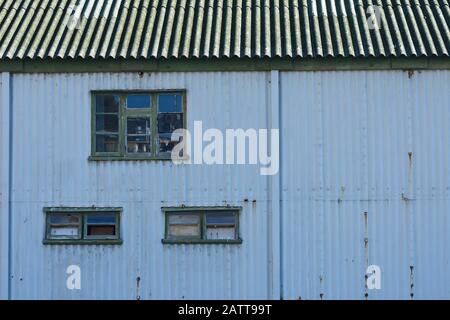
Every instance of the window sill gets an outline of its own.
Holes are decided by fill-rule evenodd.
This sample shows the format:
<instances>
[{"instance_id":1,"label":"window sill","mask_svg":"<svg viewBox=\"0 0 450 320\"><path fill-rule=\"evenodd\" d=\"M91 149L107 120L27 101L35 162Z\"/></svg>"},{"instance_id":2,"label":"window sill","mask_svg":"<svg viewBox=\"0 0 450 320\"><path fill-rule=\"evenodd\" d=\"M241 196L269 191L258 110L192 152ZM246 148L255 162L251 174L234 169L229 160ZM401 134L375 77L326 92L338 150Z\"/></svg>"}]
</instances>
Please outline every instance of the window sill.
<instances>
[{"instance_id":1,"label":"window sill","mask_svg":"<svg viewBox=\"0 0 450 320\"><path fill-rule=\"evenodd\" d=\"M44 245L122 245L123 241L120 239L95 239L85 240L65 239L44 239L43 242Z\"/></svg>"},{"instance_id":2,"label":"window sill","mask_svg":"<svg viewBox=\"0 0 450 320\"><path fill-rule=\"evenodd\" d=\"M238 245L243 243L242 239L230 240L197 240L199 239L191 240L187 239L183 240L184 239L174 240L167 239L163 239L161 240L163 244L173 245L180 244L225 244Z\"/></svg>"},{"instance_id":3,"label":"window sill","mask_svg":"<svg viewBox=\"0 0 450 320\"><path fill-rule=\"evenodd\" d=\"M108 156L89 156L87 161L94 161L92 162L101 161L172 161L171 157L128 157Z\"/></svg>"}]
</instances>

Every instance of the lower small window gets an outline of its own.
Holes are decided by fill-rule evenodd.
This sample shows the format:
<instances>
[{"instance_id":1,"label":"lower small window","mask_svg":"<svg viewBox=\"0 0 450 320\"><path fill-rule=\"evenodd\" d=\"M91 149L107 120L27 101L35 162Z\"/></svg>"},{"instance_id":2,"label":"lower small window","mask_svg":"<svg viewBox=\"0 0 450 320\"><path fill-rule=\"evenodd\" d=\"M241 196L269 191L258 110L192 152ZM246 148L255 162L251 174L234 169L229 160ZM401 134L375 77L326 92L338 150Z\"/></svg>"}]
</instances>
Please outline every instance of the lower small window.
<instances>
[{"instance_id":1,"label":"lower small window","mask_svg":"<svg viewBox=\"0 0 450 320\"><path fill-rule=\"evenodd\" d=\"M121 208L43 208L46 215L46 233L44 241L45 244L120 244L120 218Z\"/></svg>"},{"instance_id":2,"label":"lower small window","mask_svg":"<svg viewBox=\"0 0 450 320\"><path fill-rule=\"evenodd\" d=\"M241 243L242 241L239 237L238 225L240 208L209 208L205 209L201 208L162 208L166 216L166 228L165 237L162 243Z\"/></svg>"}]
</instances>

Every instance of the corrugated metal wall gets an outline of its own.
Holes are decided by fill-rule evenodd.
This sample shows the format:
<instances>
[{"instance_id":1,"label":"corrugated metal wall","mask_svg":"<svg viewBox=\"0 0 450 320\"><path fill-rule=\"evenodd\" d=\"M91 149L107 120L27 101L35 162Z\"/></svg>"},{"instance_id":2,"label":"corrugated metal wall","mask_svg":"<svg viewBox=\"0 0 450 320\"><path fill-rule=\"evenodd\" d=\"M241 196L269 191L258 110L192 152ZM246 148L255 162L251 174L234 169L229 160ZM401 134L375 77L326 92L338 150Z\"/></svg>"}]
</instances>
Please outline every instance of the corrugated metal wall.
<instances>
[{"instance_id":1,"label":"corrugated metal wall","mask_svg":"<svg viewBox=\"0 0 450 320\"><path fill-rule=\"evenodd\" d=\"M188 124L191 129L195 120L202 120L205 128L266 128L272 104L269 73L212 73L106 74L13 74L12 213L12 298L179 298L193 299L236 298L273 298L269 283L280 284L269 271L268 220L271 178L260 176L258 166L178 166L162 162L89 162L90 144L90 89L187 89ZM450 71L419 72L384 71L380 72L304 72L280 73L280 91L282 158L281 176L282 242L282 297L291 299L376 298L438 298L450 298L449 260L450 256L449 214L450 148L447 144L450 96ZM181 204L203 206L230 204L243 207L241 222L242 246L161 245L164 221L160 206L177 206ZM123 206L123 246L43 246L42 240L44 233L43 206L92 206ZM382 271L382 290L368 290L364 287L366 266L378 264ZM66 290L66 266L79 263L82 270L82 291Z\"/></svg>"},{"instance_id":2,"label":"corrugated metal wall","mask_svg":"<svg viewBox=\"0 0 450 320\"><path fill-rule=\"evenodd\" d=\"M283 159L282 165L283 203L283 278L285 298L320 299L367 298L404 299L450 298L449 276L450 242L449 228L450 150L448 142L450 113L450 72L409 72L357 72L283 73L281 87ZM366 290L365 272L368 265L379 265L382 272L382 290Z\"/></svg>"},{"instance_id":3,"label":"corrugated metal wall","mask_svg":"<svg viewBox=\"0 0 450 320\"><path fill-rule=\"evenodd\" d=\"M60 75L14 75L13 96L14 100L13 189L13 277L12 298L101 298L150 299L154 298L173 299L241 298L264 299L269 297L267 282L267 177L260 176L258 166L178 166L165 162L89 162L90 146L90 90L129 89L187 89L188 124L192 129L194 120L202 120L204 128L266 127L266 73L145 74L141 77L137 74ZM43 246L42 241L44 234L43 206L93 206L123 207L122 228L123 246ZM242 206L241 225L242 245L162 245L164 230L164 217L161 211L161 206L179 206L183 204L189 206ZM72 264L80 265L82 273L82 291L66 289L66 267ZM141 277L138 289L136 278Z\"/></svg>"},{"instance_id":4,"label":"corrugated metal wall","mask_svg":"<svg viewBox=\"0 0 450 320\"><path fill-rule=\"evenodd\" d=\"M9 191L9 179L10 175L9 164L9 146L10 128L9 124L10 120L10 75L7 73L0 73L0 299L7 299L8 295L8 277L9 261L8 257L9 247Z\"/></svg>"}]
</instances>

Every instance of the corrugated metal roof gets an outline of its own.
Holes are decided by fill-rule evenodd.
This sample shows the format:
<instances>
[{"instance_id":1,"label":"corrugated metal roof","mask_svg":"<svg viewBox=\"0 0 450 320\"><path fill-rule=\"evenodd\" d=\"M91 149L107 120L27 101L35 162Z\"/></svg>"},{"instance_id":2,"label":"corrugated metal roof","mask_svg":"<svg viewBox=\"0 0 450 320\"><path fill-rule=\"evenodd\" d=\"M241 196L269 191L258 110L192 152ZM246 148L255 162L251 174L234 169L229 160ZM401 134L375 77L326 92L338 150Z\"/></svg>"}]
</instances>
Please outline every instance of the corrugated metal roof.
<instances>
[{"instance_id":1,"label":"corrugated metal roof","mask_svg":"<svg viewBox=\"0 0 450 320\"><path fill-rule=\"evenodd\" d=\"M450 49L450 9L449 0L129 0L0 0L0 58L138 58L283 57L317 57L334 56L355 57L386 56L448 56ZM368 11L371 4L380 8L379 14L371 15ZM374 25L371 17L379 17L379 28L369 28Z\"/></svg>"}]
</instances>

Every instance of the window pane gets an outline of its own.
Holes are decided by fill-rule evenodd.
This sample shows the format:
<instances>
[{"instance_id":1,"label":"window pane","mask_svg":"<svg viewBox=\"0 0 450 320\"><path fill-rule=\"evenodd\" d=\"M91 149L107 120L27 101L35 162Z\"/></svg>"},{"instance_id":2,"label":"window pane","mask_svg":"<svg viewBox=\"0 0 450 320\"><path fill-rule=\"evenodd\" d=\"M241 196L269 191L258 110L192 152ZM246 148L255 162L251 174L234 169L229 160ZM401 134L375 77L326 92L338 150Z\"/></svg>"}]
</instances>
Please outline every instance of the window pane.
<instances>
[{"instance_id":1,"label":"window pane","mask_svg":"<svg viewBox=\"0 0 450 320\"><path fill-rule=\"evenodd\" d=\"M168 230L169 232L169 237L199 237L200 233L200 230L198 225L170 225Z\"/></svg>"},{"instance_id":2,"label":"window pane","mask_svg":"<svg viewBox=\"0 0 450 320\"><path fill-rule=\"evenodd\" d=\"M199 215L193 214L171 214L173 215L169 215L169 224L198 224L200 219Z\"/></svg>"},{"instance_id":3,"label":"window pane","mask_svg":"<svg viewBox=\"0 0 450 320\"><path fill-rule=\"evenodd\" d=\"M207 227L206 234L206 239L211 240L232 240L236 239L235 231L235 227Z\"/></svg>"},{"instance_id":4,"label":"window pane","mask_svg":"<svg viewBox=\"0 0 450 320\"><path fill-rule=\"evenodd\" d=\"M168 216L169 221L168 230L168 234L169 238L172 237L191 237L200 238L200 219L199 215L189 214L175 214Z\"/></svg>"},{"instance_id":5,"label":"window pane","mask_svg":"<svg viewBox=\"0 0 450 320\"><path fill-rule=\"evenodd\" d=\"M223 240L232 240L236 238L236 222L235 213L231 212L219 212L215 213L210 213L206 215L206 239Z\"/></svg>"},{"instance_id":6,"label":"window pane","mask_svg":"<svg viewBox=\"0 0 450 320\"><path fill-rule=\"evenodd\" d=\"M169 94L159 94L158 99L158 111L164 113L168 113L173 112L177 113L182 112L182 95L180 94L171 94L167 93Z\"/></svg>"},{"instance_id":7,"label":"window pane","mask_svg":"<svg viewBox=\"0 0 450 320\"><path fill-rule=\"evenodd\" d=\"M234 225L235 223L235 214L232 212L219 212L217 213L210 213L206 215L206 221L207 225Z\"/></svg>"},{"instance_id":8,"label":"window pane","mask_svg":"<svg viewBox=\"0 0 450 320\"><path fill-rule=\"evenodd\" d=\"M88 224L115 224L116 222L116 216L113 214L96 214L94 215L88 215L86 219L86 220Z\"/></svg>"},{"instance_id":9,"label":"window pane","mask_svg":"<svg viewBox=\"0 0 450 320\"><path fill-rule=\"evenodd\" d=\"M109 115L97 115L96 118L96 129L97 133L113 132L116 133L118 132L119 124L119 119L118 115L111 115L107 114Z\"/></svg>"},{"instance_id":10,"label":"window pane","mask_svg":"<svg viewBox=\"0 0 450 320\"><path fill-rule=\"evenodd\" d=\"M116 214L108 213L94 213L85 215L86 231L86 236L89 238L101 239L102 238L109 238L116 235L117 227L117 223Z\"/></svg>"},{"instance_id":11,"label":"window pane","mask_svg":"<svg viewBox=\"0 0 450 320\"><path fill-rule=\"evenodd\" d=\"M76 214L53 213L49 215L49 238L66 238L77 239L79 238L80 216Z\"/></svg>"},{"instance_id":12,"label":"window pane","mask_svg":"<svg viewBox=\"0 0 450 320\"><path fill-rule=\"evenodd\" d=\"M159 137L160 148L159 149L159 153L170 153L173 149L181 140L181 138L178 140L173 141L172 138L172 134L160 134Z\"/></svg>"},{"instance_id":13,"label":"window pane","mask_svg":"<svg viewBox=\"0 0 450 320\"><path fill-rule=\"evenodd\" d=\"M119 138L118 134L111 134L107 135L101 134L97 134L96 137L96 151L99 152L118 152L118 144Z\"/></svg>"},{"instance_id":14,"label":"window pane","mask_svg":"<svg viewBox=\"0 0 450 320\"><path fill-rule=\"evenodd\" d=\"M159 149L159 153L166 153L171 152L176 145L181 141L181 136L172 136L172 133L177 129L183 128L183 114L165 114L158 114L158 127Z\"/></svg>"},{"instance_id":15,"label":"window pane","mask_svg":"<svg viewBox=\"0 0 450 320\"><path fill-rule=\"evenodd\" d=\"M151 100L149 95L139 94L135 94L131 95L127 95L127 108L130 109L139 109L150 108Z\"/></svg>"},{"instance_id":16,"label":"window pane","mask_svg":"<svg viewBox=\"0 0 450 320\"><path fill-rule=\"evenodd\" d=\"M78 224L79 222L79 217L78 215L64 214L51 214L49 219L51 224Z\"/></svg>"},{"instance_id":17,"label":"window pane","mask_svg":"<svg viewBox=\"0 0 450 320\"><path fill-rule=\"evenodd\" d=\"M151 138L150 129L150 118L127 118L127 149L128 153L150 153L150 136Z\"/></svg>"},{"instance_id":18,"label":"window pane","mask_svg":"<svg viewBox=\"0 0 450 320\"><path fill-rule=\"evenodd\" d=\"M115 95L97 95L96 98L96 112L99 113L118 113L119 111L119 97Z\"/></svg>"},{"instance_id":19,"label":"window pane","mask_svg":"<svg viewBox=\"0 0 450 320\"><path fill-rule=\"evenodd\" d=\"M162 113L158 114L158 132L161 133L171 133L177 129L179 129L183 128L183 114L173 114Z\"/></svg>"},{"instance_id":20,"label":"window pane","mask_svg":"<svg viewBox=\"0 0 450 320\"><path fill-rule=\"evenodd\" d=\"M65 227L56 227L52 226L50 232L50 236L53 237L63 237L78 238L79 232L79 228L77 227L73 227L69 226Z\"/></svg>"},{"instance_id":21,"label":"window pane","mask_svg":"<svg viewBox=\"0 0 450 320\"><path fill-rule=\"evenodd\" d=\"M87 227L87 236L112 236L116 235L116 226L114 225L90 225L88 226Z\"/></svg>"},{"instance_id":22,"label":"window pane","mask_svg":"<svg viewBox=\"0 0 450 320\"><path fill-rule=\"evenodd\" d=\"M148 117L137 118L133 118L129 117L127 120L127 132L130 136L130 134L134 134L145 135L150 133L150 121Z\"/></svg>"}]
</instances>

